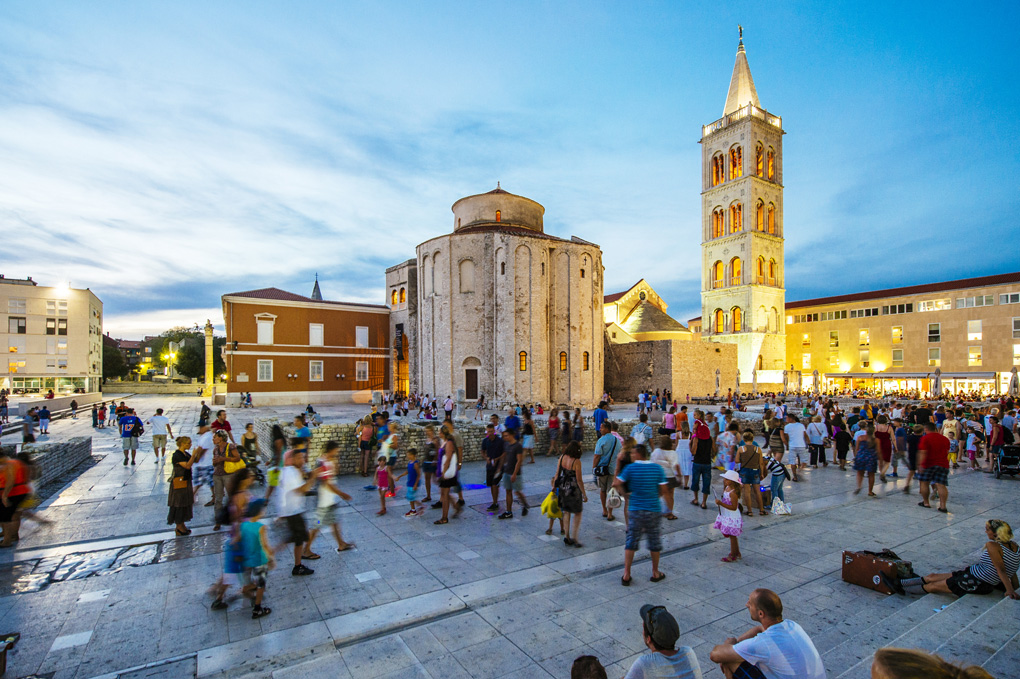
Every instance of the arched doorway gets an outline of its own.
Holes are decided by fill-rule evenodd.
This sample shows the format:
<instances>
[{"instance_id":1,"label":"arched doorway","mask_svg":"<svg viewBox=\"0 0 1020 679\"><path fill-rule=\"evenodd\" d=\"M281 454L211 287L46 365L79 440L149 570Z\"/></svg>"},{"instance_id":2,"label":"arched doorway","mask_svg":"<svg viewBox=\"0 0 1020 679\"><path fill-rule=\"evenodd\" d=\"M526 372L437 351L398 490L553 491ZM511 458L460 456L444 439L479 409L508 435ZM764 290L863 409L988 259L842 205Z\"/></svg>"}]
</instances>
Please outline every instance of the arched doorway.
<instances>
[{"instance_id":1,"label":"arched doorway","mask_svg":"<svg viewBox=\"0 0 1020 679\"><path fill-rule=\"evenodd\" d=\"M477 358L469 357L463 361L464 376L465 400L477 400L479 396L479 370L481 363Z\"/></svg>"}]
</instances>

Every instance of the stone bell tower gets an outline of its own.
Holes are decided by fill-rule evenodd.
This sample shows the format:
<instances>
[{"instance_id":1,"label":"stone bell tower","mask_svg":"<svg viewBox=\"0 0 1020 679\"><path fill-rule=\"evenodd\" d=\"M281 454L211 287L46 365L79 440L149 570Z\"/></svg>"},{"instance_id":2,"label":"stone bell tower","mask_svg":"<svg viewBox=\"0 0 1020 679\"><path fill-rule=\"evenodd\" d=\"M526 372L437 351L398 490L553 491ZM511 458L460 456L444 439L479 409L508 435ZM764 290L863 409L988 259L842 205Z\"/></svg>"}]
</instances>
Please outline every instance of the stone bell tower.
<instances>
[{"instance_id":1,"label":"stone bell tower","mask_svg":"<svg viewBox=\"0 0 1020 679\"><path fill-rule=\"evenodd\" d=\"M747 60L742 31L722 118L704 126L701 142L703 167L702 214L702 338L713 341L737 344L741 381L750 385L754 369L759 383L780 383L785 361L784 223L783 218L782 149L783 131L781 118L762 109Z\"/></svg>"}]
</instances>

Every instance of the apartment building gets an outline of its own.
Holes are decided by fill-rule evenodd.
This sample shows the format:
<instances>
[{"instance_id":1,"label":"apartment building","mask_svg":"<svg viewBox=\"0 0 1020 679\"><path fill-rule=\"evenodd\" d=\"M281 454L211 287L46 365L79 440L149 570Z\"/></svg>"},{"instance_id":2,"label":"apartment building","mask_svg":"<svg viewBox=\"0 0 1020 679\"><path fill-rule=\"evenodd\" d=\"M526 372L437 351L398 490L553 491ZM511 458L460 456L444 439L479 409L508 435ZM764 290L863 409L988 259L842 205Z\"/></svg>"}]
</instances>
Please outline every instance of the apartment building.
<instances>
[{"instance_id":1,"label":"apartment building","mask_svg":"<svg viewBox=\"0 0 1020 679\"><path fill-rule=\"evenodd\" d=\"M102 340L103 304L90 289L41 286L31 278L13 279L0 275L0 310L6 313L5 325L8 357L6 374L0 374L0 384L17 392L37 393L52 390L58 393L70 393L75 391L96 392L101 390L102 368Z\"/></svg>"}]
</instances>

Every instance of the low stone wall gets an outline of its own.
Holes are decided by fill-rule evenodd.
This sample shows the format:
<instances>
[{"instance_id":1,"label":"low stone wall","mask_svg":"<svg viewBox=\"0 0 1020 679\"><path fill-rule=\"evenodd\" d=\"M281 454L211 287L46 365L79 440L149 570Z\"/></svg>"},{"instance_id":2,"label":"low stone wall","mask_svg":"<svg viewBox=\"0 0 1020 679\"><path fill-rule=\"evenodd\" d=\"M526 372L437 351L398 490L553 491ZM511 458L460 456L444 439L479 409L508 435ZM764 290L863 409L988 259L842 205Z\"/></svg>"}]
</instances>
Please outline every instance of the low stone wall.
<instances>
[{"instance_id":1,"label":"low stone wall","mask_svg":"<svg viewBox=\"0 0 1020 679\"><path fill-rule=\"evenodd\" d=\"M65 412L70 413L70 401L77 401L79 412L86 410L91 404L103 401L103 394L96 392L91 392L84 394L74 394L56 397L52 399L39 398L23 401L17 404L17 412L20 417L24 417L31 408L41 408L44 404L55 415Z\"/></svg>"},{"instance_id":2,"label":"low stone wall","mask_svg":"<svg viewBox=\"0 0 1020 679\"><path fill-rule=\"evenodd\" d=\"M23 447L23 451L29 453L39 469L40 477L36 482L37 486L43 485L64 474L90 458L92 451L92 437L74 437L65 442L56 443L28 444ZM4 452L9 455L13 455L15 451L14 446L3 446Z\"/></svg>"},{"instance_id":3,"label":"low stone wall","mask_svg":"<svg viewBox=\"0 0 1020 679\"><path fill-rule=\"evenodd\" d=\"M166 383L147 381L107 381L103 386L103 391L108 394L120 394L124 393L139 394L180 394L197 396L204 387L204 383L183 384L179 383ZM218 383L214 385L215 392L219 394L225 393L226 385Z\"/></svg>"}]
</instances>

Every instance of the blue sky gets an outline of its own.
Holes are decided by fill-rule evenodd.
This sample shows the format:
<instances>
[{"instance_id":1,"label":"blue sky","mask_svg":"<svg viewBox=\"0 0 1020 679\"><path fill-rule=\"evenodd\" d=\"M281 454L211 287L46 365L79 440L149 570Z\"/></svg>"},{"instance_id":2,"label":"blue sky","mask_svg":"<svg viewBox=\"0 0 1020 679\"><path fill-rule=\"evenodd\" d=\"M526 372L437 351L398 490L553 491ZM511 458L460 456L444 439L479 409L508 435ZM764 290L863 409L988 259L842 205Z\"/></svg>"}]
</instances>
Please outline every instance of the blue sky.
<instances>
[{"instance_id":1,"label":"blue sky","mask_svg":"<svg viewBox=\"0 0 1020 679\"><path fill-rule=\"evenodd\" d=\"M271 286L308 294L317 271L327 298L382 303L384 268L413 256L415 244L452 228L451 204L460 197L502 186L545 205L547 232L591 240L603 246L607 294L646 277L682 321L700 312L700 126L721 117L741 24L761 104L783 117L787 300L1020 269L1017 217L1020 212L1020 121L1015 49L1020 3L734 2L285 3L281 2L49 3L7 1L0 6L0 217L4 237L0 273L94 289L105 303L107 329L116 336L135 337L176 324L222 323L218 297L226 292Z\"/></svg>"}]
</instances>

